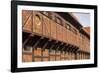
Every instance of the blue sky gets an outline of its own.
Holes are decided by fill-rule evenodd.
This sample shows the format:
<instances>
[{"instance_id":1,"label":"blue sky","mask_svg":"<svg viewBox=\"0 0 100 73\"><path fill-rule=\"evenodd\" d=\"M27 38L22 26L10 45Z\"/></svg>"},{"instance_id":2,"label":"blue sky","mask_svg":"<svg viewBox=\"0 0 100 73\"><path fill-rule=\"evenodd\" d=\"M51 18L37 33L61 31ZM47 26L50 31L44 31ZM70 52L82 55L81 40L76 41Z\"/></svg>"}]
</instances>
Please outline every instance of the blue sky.
<instances>
[{"instance_id":1,"label":"blue sky","mask_svg":"<svg viewBox=\"0 0 100 73\"><path fill-rule=\"evenodd\" d=\"M80 13L76 12L78 13L72 13L75 14L73 15L77 17L79 22L84 26L82 27L86 27L90 26L90 14L88 13Z\"/></svg>"}]
</instances>

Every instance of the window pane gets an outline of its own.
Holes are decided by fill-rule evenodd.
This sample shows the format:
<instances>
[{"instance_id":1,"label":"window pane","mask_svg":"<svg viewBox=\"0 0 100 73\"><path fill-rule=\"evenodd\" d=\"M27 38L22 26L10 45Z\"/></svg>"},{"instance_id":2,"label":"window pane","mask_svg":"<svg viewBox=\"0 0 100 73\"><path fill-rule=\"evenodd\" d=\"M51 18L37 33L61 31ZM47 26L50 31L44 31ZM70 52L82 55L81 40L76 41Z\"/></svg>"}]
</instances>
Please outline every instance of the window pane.
<instances>
[{"instance_id":1,"label":"window pane","mask_svg":"<svg viewBox=\"0 0 100 73\"><path fill-rule=\"evenodd\" d=\"M41 56L41 52L42 54L41 49L42 48L38 48L34 49L34 56Z\"/></svg>"},{"instance_id":2,"label":"window pane","mask_svg":"<svg viewBox=\"0 0 100 73\"><path fill-rule=\"evenodd\" d=\"M44 50L43 51L43 56L48 56L49 55L49 51L50 50L46 49Z\"/></svg>"}]
</instances>

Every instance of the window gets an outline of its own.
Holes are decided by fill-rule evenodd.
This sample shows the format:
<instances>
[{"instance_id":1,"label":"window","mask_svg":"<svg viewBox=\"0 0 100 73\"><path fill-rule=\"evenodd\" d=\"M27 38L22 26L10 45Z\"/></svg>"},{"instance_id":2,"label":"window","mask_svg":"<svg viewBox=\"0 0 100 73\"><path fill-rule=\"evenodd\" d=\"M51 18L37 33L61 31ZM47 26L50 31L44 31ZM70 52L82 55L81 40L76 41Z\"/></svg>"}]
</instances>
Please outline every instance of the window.
<instances>
[{"instance_id":1,"label":"window","mask_svg":"<svg viewBox=\"0 0 100 73\"><path fill-rule=\"evenodd\" d=\"M55 20L55 16L52 12L51 14L51 18L54 22Z\"/></svg>"},{"instance_id":2,"label":"window","mask_svg":"<svg viewBox=\"0 0 100 73\"><path fill-rule=\"evenodd\" d=\"M35 48L34 51L34 56L41 56L42 51L41 50L43 49L39 48Z\"/></svg>"},{"instance_id":3,"label":"window","mask_svg":"<svg viewBox=\"0 0 100 73\"><path fill-rule=\"evenodd\" d=\"M80 38L82 38L82 33L80 33Z\"/></svg>"},{"instance_id":4,"label":"window","mask_svg":"<svg viewBox=\"0 0 100 73\"><path fill-rule=\"evenodd\" d=\"M82 35L82 39L84 39L84 35Z\"/></svg>"},{"instance_id":5,"label":"window","mask_svg":"<svg viewBox=\"0 0 100 73\"><path fill-rule=\"evenodd\" d=\"M50 61L55 61L55 50L51 49L50 50Z\"/></svg>"},{"instance_id":6,"label":"window","mask_svg":"<svg viewBox=\"0 0 100 73\"><path fill-rule=\"evenodd\" d=\"M77 34L77 30L75 29L74 28L74 33Z\"/></svg>"},{"instance_id":7,"label":"window","mask_svg":"<svg viewBox=\"0 0 100 73\"><path fill-rule=\"evenodd\" d=\"M40 25L41 23L41 19L39 15L37 13L35 17L36 17L35 21L36 19L36 25Z\"/></svg>"},{"instance_id":8,"label":"window","mask_svg":"<svg viewBox=\"0 0 100 73\"><path fill-rule=\"evenodd\" d=\"M34 62L37 62L41 61L42 57L42 50L41 52L42 49L38 47L36 48L34 48L33 53L33 58Z\"/></svg>"},{"instance_id":9,"label":"window","mask_svg":"<svg viewBox=\"0 0 100 73\"><path fill-rule=\"evenodd\" d=\"M57 24L58 22L60 25L61 21L60 18L56 17Z\"/></svg>"},{"instance_id":10,"label":"window","mask_svg":"<svg viewBox=\"0 0 100 73\"><path fill-rule=\"evenodd\" d=\"M49 54L49 50L48 49L44 49L43 52L43 56L47 56L48 58Z\"/></svg>"},{"instance_id":11,"label":"window","mask_svg":"<svg viewBox=\"0 0 100 73\"><path fill-rule=\"evenodd\" d=\"M48 12L44 11L43 14L47 16L49 15Z\"/></svg>"},{"instance_id":12,"label":"window","mask_svg":"<svg viewBox=\"0 0 100 73\"><path fill-rule=\"evenodd\" d=\"M61 19L58 17L56 17L56 22L61 25L63 26Z\"/></svg>"},{"instance_id":13,"label":"window","mask_svg":"<svg viewBox=\"0 0 100 73\"><path fill-rule=\"evenodd\" d=\"M32 62L32 46L28 45L25 45L23 48L22 58L22 62Z\"/></svg>"},{"instance_id":14,"label":"window","mask_svg":"<svg viewBox=\"0 0 100 73\"><path fill-rule=\"evenodd\" d=\"M61 51L57 50L56 51L56 59L57 61L61 60Z\"/></svg>"},{"instance_id":15,"label":"window","mask_svg":"<svg viewBox=\"0 0 100 73\"><path fill-rule=\"evenodd\" d=\"M25 46L23 49L24 52L32 52L32 46Z\"/></svg>"},{"instance_id":16,"label":"window","mask_svg":"<svg viewBox=\"0 0 100 73\"><path fill-rule=\"evenodd\" d=\"M50 53L51 54L55 54L55 50L52 50L51 48Z\"/></svg>"},{"instance_id":17,"label":"window","mask_svg":"<svg viewBox=\"0 0 100 73\"><path fill-rule=\"evenodd\" d=\"M44 49L42 53L42 57L43 55L42 60L44 61L48 61L49 59L49 50L48 49Z\"/></svg>"},{"instance_id":18,"label":"window","mask_svg":"<svg viewBox=\"0 0 100 73\"><path fill-rule=\"evenodd\" d=\"M67 30L67 23L63 21L62 20L63 28L64 26Z\"/></svg>"},{"instance_id":19,"label":"window","mask_svg":"<svg viewBox=\"0 0 100 73\"><path fill-rule=\"evenodd\" d=\"M67 29L71 30L71 27L68 23L67 25Z\"/></svg>"},{"instance_id":20,"label":"window","mask_svg":"<svg viewBox=\"0 0 100 73\"><path fill-rule=\"evenodd\" d=\"M77 34L77 32L75 28L71 28L72 32L75 34Z\"/></svg>"}]
</instances>

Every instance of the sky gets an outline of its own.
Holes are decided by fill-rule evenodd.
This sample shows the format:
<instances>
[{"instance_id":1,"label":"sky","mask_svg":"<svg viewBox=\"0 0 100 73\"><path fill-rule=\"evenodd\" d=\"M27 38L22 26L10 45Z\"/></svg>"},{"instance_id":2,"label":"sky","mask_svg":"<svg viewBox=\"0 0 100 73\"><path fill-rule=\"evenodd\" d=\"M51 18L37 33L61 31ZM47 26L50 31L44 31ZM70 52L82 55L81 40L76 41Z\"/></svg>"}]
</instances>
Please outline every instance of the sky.
<instances>
[{"instance_id":1,"label":"sky","mask_svg":"<svg viewBox=\"0 0 100 73\"><path fill-rule=\"evenodd\" d=\"M79 22L84 26L82 27L86 27L90 26L90 14L88 13L80 13L76 12L78 13L72 13L75 14L73 15L77 17Z\"/></svg>"}]
</instances>

